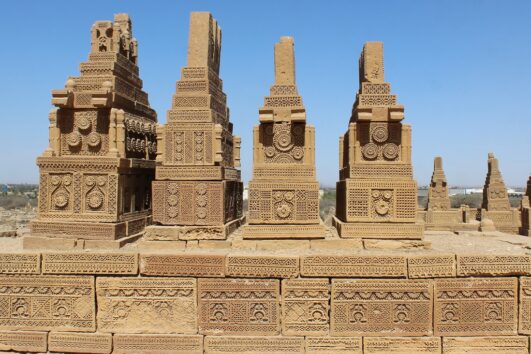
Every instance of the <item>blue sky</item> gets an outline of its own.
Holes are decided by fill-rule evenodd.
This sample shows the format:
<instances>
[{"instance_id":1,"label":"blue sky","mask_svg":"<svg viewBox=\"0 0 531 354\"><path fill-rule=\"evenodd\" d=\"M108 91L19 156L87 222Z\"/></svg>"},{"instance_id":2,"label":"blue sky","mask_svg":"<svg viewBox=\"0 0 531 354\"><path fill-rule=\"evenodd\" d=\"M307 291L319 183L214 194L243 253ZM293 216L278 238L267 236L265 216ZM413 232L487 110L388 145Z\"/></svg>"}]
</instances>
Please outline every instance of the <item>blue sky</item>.
<instances>
[{"instance_id":1,"label":"blue sky","mask_svg":"<svg viewBox=\"0 0 531 354\"><path fill-rule=\"evenodd\" d=\"M420 185L428 184L435 155L443 156L447 179L451 185L482 185L485 177L487 153L493 151L498 158L507 185L524 186L531 168L531 1L474 1L470 0L424 1L297 1L293 0L243 1L224 0L152 1L128 0L54 1L18 0L3 3L0 15L0 30L4 35L0 60L0 88L2 135L0 142L0 182L38 182L35 159L48 145L48 113L51 108L50 90L62 88L68 76L77 76L79 63L86 60L90 49L90 26L96 20L112 20L114 13L127 12L133 19L133 33L139 42L139 63L141 75L152 106L163 123L182 68L185 64L190 11L211 11L223 30L221 72L236 133L242 137L242 170L245 183L250 179L252 167L252 127L258 123L258 110L273 81L273 46L281 36L288 35L295 37L297 84L307 110L308 122L316 126L316 156L319 181L326 186L334 185L338 175L338 138L346 129L358 85L357 60L364 41L384 41L386 79L406 109L406 122L413 126L413 156L415 176Z\"/></svg>"}]
</instances>

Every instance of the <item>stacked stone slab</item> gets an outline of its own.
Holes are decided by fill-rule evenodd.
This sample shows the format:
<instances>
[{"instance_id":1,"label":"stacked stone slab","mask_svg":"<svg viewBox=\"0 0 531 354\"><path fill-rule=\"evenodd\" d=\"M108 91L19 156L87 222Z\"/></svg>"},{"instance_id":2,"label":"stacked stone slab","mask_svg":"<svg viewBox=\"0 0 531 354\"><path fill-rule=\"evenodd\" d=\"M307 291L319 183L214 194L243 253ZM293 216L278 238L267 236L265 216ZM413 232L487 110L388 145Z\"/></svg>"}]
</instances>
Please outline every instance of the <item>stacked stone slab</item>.
<instances>
[{"instance_id":1,"label":"stacked stone slab","mask_svg":"<svg viewBox=\"0 0 531 354\"><path fill-rule=\"evenodd\" d=\"M390 85L384 81L383 43L379 42L367 42L364 47L359 62L359 80L360 86L353 108L348 130L340 139L340 180L337 184L336 217L334 223L341 237L356 238L422 239L424 227L416 221L417 203L417 185L413 177L411 158L411 126L401 123L404 117L404 106L396 103L396 96L391 94Z\"/></svg>"},{"instance_id":2,"label":"stacked stone slab","mask_svg":"<svg viewBox=\"0 0 531 354\"><path fill-rule=\"evenodd\" d=\"M282 37L275 47L275 83L270 90L270 96L265 97L264 105L259 111L259 125L254 128L253 178L249 185L249 199L248 224L243 229L243 238L324 238L324 226L320 223L319 210L319 184L316 179L314 149L315 151L315 127L306 124L306 111L296 86L295 74L294 42L291 37Z\"/></svg>"},{"instance_id":3,"label":"stacked stone slab","mask_svg":"<svg viewBox=\"0 0 531 354\"><path fill-rule=\"evenodd\" d=\"M31 225L32 235L58 238L112 241L140 233L151 218L150 184L154 174L156 147L156 113L149 105L147 94L143 91L137 63L137 42L132 36L132 25L128 14L117 14L113 21L97 21L92 28L92 45L89 60L80 65L81 76L67 79L65 90L52 90L52 103L57 107L49 113L50 146L37 160L40 173L38 217Z\"/></svg>"},{"instance_id":4,"label":"stacked stone slab","mask_svg":"<svg viewBox=\"0 0 531 354\"><path fill-rule=\"evenodd\" d=\"M152 227L146 235L147 239L223 239L242 221L242 198L243 186L240 180L240 171L235 168L240 166L240 138L233 135L233 127L229 120L229 111L226 104L226 96L222 90L222 82L219 76L221 44L221 29L210 13L204 12L191 13L187 67L182 69L182 76L177 85L171 108L167 114L167 125L157 127L159 147L157 154L156 181L153 182L153 222L172 227Z\"/></svg>"},{"instance_id":5,"label":"stacked stone slab","mask_svg":"<svg viewBox=\"0 0 531 354\"><path fill-rule=\"evenodd\" d=\"M461 230L477 230L478 225L474 224L463 224L464 214L467 210L465 206L458 209L452 209L448 191L447 182L443 167L442 158L438 156L434 160L434 168L428 192L428 199L424 218L425 222L425 226L427 230L448 230L452 231Z\"/></svg>"},{"instance_id":6,"label":"stacked stone slab","mask_svg":"<svg viewBox=\"0 0 531 354\"><path fill-rule=\"evenodd\" d=\"M518 233L520 220L518 210L511 208L507 191L499 166L498 159L494 157L494 153L488 153L488 170L483 191L483 199L480 217L482 221L489 219L493 222L495 227L499 231L510 233Z\"/></svg>"},{"instance_id":7,"label":"stacked stone slab","mask_svg":"<svg viewBox=\"0 0 531 354\"><path fill-rule=\"evenodd\" d=\"M531 194L531 175L527 182L526 192L523 198L522 198L520 210L521 216L521 221L520 234L526 236L531 236L531 206L530 202Z\"/></svg>"}]
</instances>

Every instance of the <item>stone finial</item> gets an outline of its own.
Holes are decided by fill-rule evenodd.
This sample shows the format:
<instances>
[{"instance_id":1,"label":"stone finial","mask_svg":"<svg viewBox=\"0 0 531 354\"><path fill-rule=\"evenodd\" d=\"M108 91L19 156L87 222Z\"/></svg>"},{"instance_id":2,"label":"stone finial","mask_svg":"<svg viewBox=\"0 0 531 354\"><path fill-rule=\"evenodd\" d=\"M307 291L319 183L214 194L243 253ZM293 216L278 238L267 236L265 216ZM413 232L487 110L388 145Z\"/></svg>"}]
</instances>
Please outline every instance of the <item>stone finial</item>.
<instances>
[{"instance_id":1,"label":"stone finial","mask_svg":"<svg viewBox=\"0 0 531 354\"><path fill-rule=\"evenodd\" d=\"M360 82L380 83L384 83L384 73L383 50L383 42L366 42L361 55L359 64L360 68Z\"/></svg>"},{"instance_id":2,"label":"stone finial","mask_svg":"<svg viewBox=\"0 0 531 354\"><path fill-rule=\"evenodd\" d=\"M275 51L275 85L295 85L295 69L294 46L294 42L293 38L288 36L280 37L280 41L275 45L274 53Z\"/></svg>"},{"instance_id":3,"label":"stone finial","mask_svg":"<svg viewBox=\"0 0 531 354\"><path fill-rule=\"evenodd\" d=\"M221 44L221 29L216 21L209 12L192 12L190 18L189 46L188 47L188 67L210 67L219 75Z\"/></svg>"},{"instance_id":4,"label":"stone finial","mask_svg":"<svg viewBox=\"0 0 531 354\"><path fill-rule=\"evenodd\" d=\"M434 171L437 170L442 170L443 168L442 161L442 157L438 156L434 158Z\"/></svg>"}]
</instances>

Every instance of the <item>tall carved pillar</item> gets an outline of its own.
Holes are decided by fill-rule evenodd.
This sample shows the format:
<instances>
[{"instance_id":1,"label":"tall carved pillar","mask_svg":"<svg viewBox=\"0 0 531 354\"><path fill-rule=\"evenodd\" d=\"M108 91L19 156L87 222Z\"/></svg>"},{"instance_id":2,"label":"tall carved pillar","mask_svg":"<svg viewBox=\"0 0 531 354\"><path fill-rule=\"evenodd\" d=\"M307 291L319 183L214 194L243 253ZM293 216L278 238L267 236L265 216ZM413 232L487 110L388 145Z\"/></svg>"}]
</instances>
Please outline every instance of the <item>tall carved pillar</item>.
<instances>
[{"instance_id":1,"label":"tall carved pillar","mask_svg":"<svg viewBox=\"0 0 531 354\"><path fill-rule=\"evenodd\" d=\"M298 94L295 79L294 43L292 37L283 37L275 46L275 83L270 90L270 96L266 97L264 106L259 111L259 126L254 127L254 156L253 177L249 185L249 201L248 224L243 229L243 237L248 239L269 238L324 238L324 226L320 223L319 210L319 184L316 179L315 166L315 127L306 124L306 114L302 99Z\"/></svg>"},{"instance_id":2,"label":"tall carved pillar","mask_svg":"<svg viewBox=\"0 0 531 354\"><path fill-rule=\"evenodd\" d=\"M488 153L488 170L483 191L483 199L481 211L481 220L490 219L494 224L496 230L514 234L518 233L520 224L519 210L511 208L507 191L499 166L498 160L493 153Z\"/></svg>"},{"instance_id":3,"label":"tall carved pillar","mask_svg":"<svg viewBox=\"0 0 531 354\"><path fill-rule=\"evenodd\" d=\"M384 79L383 46L382 42L367 42L364 47L359 62L359 78L360 86L353 108L347 132L340 139L340 180L337 184L337 199L335 225L341 237L350 238L419 239L423 237L423 226L416 222L417 196L417 185L413 177L411 159L411 126L402 123L404 116L404 107L396 103L396 96L391 94L390 85Z\"/></svg>"},{"instance_id":4,"label":"tall carved pillar","mask_svg":"<svg viewBox=\"0 0 531 354\"><path fill-rule=\"evenodd\" d=\"M187 66L182 69L181 79L177 83L171 109L167 112L167 124L157 128L160 149L157 154L156 180L153 184L153 220L161 226L152 226L146 233L146 238L152 240L157 239L168 240L225 239L229 233L239 226L242 220L242 200L243 186L240 180L239 161L240 138L233 135L233 127L229 120L229 111L226 104L227 99L222 90L222 82L219 76L221 44L221 29L209 12L196 12L191 14Z\"/></svg>"},{"instance_id":5,"label":"tall carved pillar","mask_svg":"<svg viewBox=\"0 0 531 354\"><path fill-rule=\"evenodd\" d=\"M40 170L38 217L31 224L32 237L39 236L97 241L111 241L140 235L151 217L150 183L154 176L156 149L156 113L149 105L147 94L143 91L137 63L137 42L132 36L132 24L127 14L118 14L113 21L97 21L92 28L92 49L87 62L80 65L81 76L68 79L64 90L52 90L52 102L57 108L50 113L50 147L36 160ZM121 117L121 125L116 124L116 115Z\"/></svg>"}]
</instances>

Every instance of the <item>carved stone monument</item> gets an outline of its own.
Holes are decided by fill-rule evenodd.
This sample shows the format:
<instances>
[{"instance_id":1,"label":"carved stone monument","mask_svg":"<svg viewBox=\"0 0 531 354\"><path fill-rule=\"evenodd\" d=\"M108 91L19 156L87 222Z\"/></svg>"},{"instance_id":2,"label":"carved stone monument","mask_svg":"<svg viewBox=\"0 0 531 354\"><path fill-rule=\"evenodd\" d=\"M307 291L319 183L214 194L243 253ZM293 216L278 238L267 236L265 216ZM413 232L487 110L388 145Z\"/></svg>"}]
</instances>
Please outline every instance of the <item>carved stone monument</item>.
<instances>
[{"instance_id":1,"label":"carved stone monument","mask_svg":"<svg viewBox=\"0 0 531 354\"><path fill-rule=\"evenodd\" d=\"M150 221L151 211L150 184L154 174L156 147L156 113L149 105L147 94L143 91L137 63L137 42L132 36L132 25L128 14L116 14L114 21L97 21L92 28L92 42L89 60L80 66L81 76L67 79L65 90L52 90L52 103L57 107L49 113L49 126L50 146L37 160L40 172L38 217L31 225L32 236L43 236L55 238L112 241L139 234Z\"/></svg>"},{"instance_id":2,"label":"carved stone monument","mask_svg":"<svg viewBox=\"0 0 531 354\"><path fill-rule=\"evenodd\" d=\"M521 221L520 234L526 236L531 236L531 206L530 202L531 194L531 177L530 175L527 182L527 186L525 194L522 199L521 204L520 210L521 214Z\"/></svg>"},{"instance_id":3,"label":"carved stone monument","mask_svg":"<svg viewBox=\"0 0 531 354\"><path fill-rule=\"evenodd\" d=\"M249 185L249 201L248 224L243 229L243 238L324 238L324 226L320 223L319 210L319 184L316 179L314 151L315 147L315 127L306 124L306 111L296 86L295 75L294 40L290 37L282 37L275 47L275 83L270 90L270 96L266 97L264 105L259 111L259 125L254 128L253 178Z\"/></svg>"},{"instance_id":4,"label":"carved stone monument","mask_svg":"<svg viewBox=\"0 0 531 354\"><path fill-rule=\"evenodd\" d=\"M147 239L175 240L180 239L225 239L230 232L240 225L242 217L242 200L243 186L240 180L240 171L235 168L240 166L240 138L233 135L233 127L229 120L229 112L219 76L221 44L221 28L208 12L196 12L191 14L187 66L182 69L182 77L177 83L176 93L173 98L172 107L167 114L167 125L157 127L159 147L157 154L156 181L153 182L153 221L163 226L151 226L146 235Z\"/></svg>"},{"instance_id":5,"label":"carved stone monument","mask_svg":"<svg viewBox=\"0 0 531 354\"><path fill-rule=\"evenodd\" d=\"M391 94L390 85L384 81L383 43L379 42L367 42L364 46L359 62L359 80L360 86L353 108L348 130L339 140L340 180L337 185L336 217L334 223L341 237L348 238L422 239L424 226L416 222L417 196L417 185L413 177L411 158L411 126L401 123L404 117L404 106L396 103L396 96Z\"/></svg>"},{"instance_id":6,"label":"carved stone monument","mask_svg":"<svg viewBox=\"0 0 531 354\"><path fill-rule=\"evenodd\" d=\"M478 225L474 224L466 224L463 222L464 218L464 214L468 209L464 206L460 208L451 208L451 204L449 196L446 177L444 171L441 157L435 157L434 162L434 168L428 192L428 199L425 214L426 230L447 230L451 231L460 230L476 230Z\"/></svg>"},{"instance_id":7,"label":"carved stone monument","mask_svg":"<svg viewBox=\"0 0 531 354\"><path fill-rule=\"evenodd\" d=\"M513 233L518 233L520 220L519 219L518 210L511 208L507 191L504 181L499 168L498 159L494 157L494 153L488 153L488 170L483 191L483 199L481 211L481 220L490 219L498 231Z\"/></svg>"}]
</instances>

